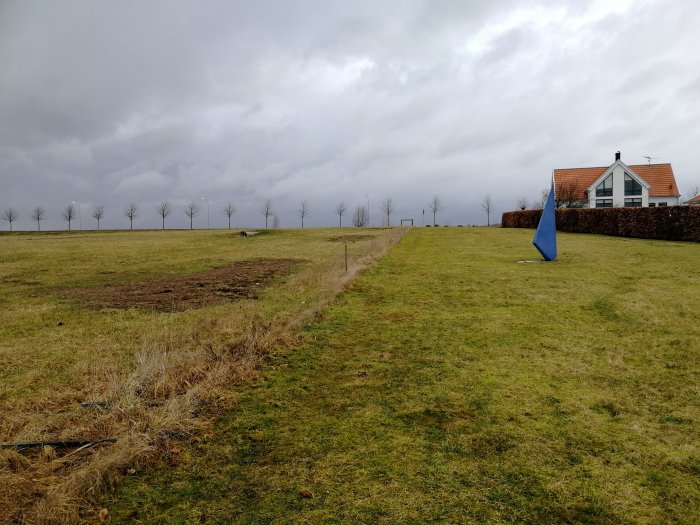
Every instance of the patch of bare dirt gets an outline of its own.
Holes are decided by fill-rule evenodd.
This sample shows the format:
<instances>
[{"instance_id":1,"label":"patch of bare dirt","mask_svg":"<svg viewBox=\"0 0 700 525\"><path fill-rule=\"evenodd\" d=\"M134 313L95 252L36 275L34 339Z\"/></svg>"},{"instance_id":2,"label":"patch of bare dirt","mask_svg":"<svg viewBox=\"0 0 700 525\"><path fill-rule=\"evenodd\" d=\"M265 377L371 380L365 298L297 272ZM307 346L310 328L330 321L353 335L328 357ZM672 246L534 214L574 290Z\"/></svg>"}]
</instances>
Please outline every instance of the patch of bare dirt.
<instances>
[{"instance_id":1,"label":"patch of bare dirt","mask_svg":"<svg viewBox=\"0 0 700 525\"><path fill-rule=\"evenodd\" d=\"M352 235L354 234L347 234L349 235L344 235L336 237L329 238L328 240L332 242L357 242L365 240L374 239L375 237L374 235L358 234Z\"/></svg>"},{"instance_id":2,"label":"patch of bare dirt","mask_svg":"<svg viewBox=\"0 0 700 525\"><path fill-rule=\"evenodd\" d=\"M275 276L286 273L295 265L304 261L293 259L259 259L237 262L231 265L191 274L158 277L149 281L122 285L70 290L66 294L86 301L97 308L115 308L120 309L137 308L168 312L183 311L246 298L256 298L259 291L266 287Z\"/></svg>"}]
</instances>

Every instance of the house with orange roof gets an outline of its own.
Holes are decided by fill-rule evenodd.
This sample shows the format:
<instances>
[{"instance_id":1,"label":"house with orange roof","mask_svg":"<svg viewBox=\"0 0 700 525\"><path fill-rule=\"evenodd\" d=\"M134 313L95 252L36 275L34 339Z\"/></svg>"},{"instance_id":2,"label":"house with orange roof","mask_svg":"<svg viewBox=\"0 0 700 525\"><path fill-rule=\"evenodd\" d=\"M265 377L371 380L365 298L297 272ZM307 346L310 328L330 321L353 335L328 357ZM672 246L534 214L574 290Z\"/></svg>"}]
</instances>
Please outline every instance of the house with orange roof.
<instances>
[{"instance_id":1,"label":"house with orange roof","mask_svg":"<svg viewBox=\"0 0 700 525\"><path fill-rule=\"evenodd\" d=\"M700 195L696 195L696 196L691 198L685 202L685 204L692 205L700 205Z\"/></svg>"},{"instance_id":2,"label":"house with orange roof","mask_svg":"<svg viewBox=\"0 0 700 525\"><path fill-rule=\"evenodd\" d=\"M598 167L554 169L553 174L556 195L561 202L577 202L590 208L613 207L646 207L678 205L680 196L671 164L655 164L627 165L621 161L620 151L615 153L615 162L607 167Z\"/></svg>"}]
</instances>

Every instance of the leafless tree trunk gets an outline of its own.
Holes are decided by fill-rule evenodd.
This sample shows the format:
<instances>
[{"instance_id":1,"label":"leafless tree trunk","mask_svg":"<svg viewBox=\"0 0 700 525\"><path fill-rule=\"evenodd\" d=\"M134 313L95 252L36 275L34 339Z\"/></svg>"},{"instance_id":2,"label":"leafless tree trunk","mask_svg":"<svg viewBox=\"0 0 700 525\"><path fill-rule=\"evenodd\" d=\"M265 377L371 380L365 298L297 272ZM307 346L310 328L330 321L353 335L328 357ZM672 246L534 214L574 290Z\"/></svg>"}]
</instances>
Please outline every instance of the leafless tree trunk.
<instances>
[{"instance_id":1,"label":"leafless tree trunk","mask_svg":"<svg viewBox=\"0 0 700 525\"><path fill-rule=\"evenodd\" d=\"M436 224L436 215L442 208L442 204L441 199L439 195L435 194L432 198L431 202L430 202L429 206L433 214L433 226L437 225Z\"/></svg>"},{"instance_id":2,"label":"leafless tree trunk","mask_svg":"<svg viewBox=\"0 0 700 525\"><path fill-rule=\"evenodd\" d=\"M539 210L543 209L548 199L549 192L548 188L541 191L541 192L538 200L533 203L533 209L538 210Z\"/></svg>"},{"instance_id":3,"label":"leafless tree trunk","mask_svg":"<svg viewBox=\"0 0 700 525\"><path fill-rule=\"evenodd\" d=\"M124 214L130 221L130 230L133 230L133 222L134 218L138 217L138 207L133 203L132 203L124 210Z\"/></svg>"},{"instance_id":4,"label":"leafless tree trunk","mask_svg":"<svg viewBox=\"0 0 700 525\"><path fill-rule=\"evenodd\" d=\"M277 229L281 227L281 221L278 215L276 214L272 214L272 227L273 229Z\"/></svg>"},{"instance_id":5,"label":"leafless tree trunk","mask_svg":"<svg viewBox=\"0 0 700 525\"><path fill-rule=\"evenodd\" d=\"M190 220L190 229L193 230L193 218L199 215L200 209L198 205L192 200L184 209L186 215Z\"/></svg>"},{"instance_id":6,"label":"leafless tree trunk","mask_svg":"<svg viewBox=\"0 0 700 525\"><path fill-rule=\"evenodd\" d=\"M393 198L386 198L381 204L381 210L387 217L387 226L390 226L390 215L394 212L395 208L393 204Z\"/></svg>"},{"instance_id":7,"label":"leafless tree trunk","mask_svg":"<svg viewBox=\"0 0 700 525\"><path fill-rule=\"evenodd\" d=\"M237 210L236 206L229 202L223 209L224 212L228 218L228 229L232 228L231 227L231 218L237 211Z\"/></svg>"},{"instance_id":8,"label":"leafless tree trunk","mask_svg":"<svg viewBox=\"0 0 700 525\"><path fill-rule=\"evenodd\" d=\"M344 213L345 213L347 209L344 203L344 202L341 201L336 208L335 213L339 215L339 226L342 227L342 217Z\"/></svg>"},{"instance_id":9,"label":"leafless tree trunk","mask_svg":"<svg viewBox=\"0 0 700 525\"><path fill-rule=\"evenodd\" d=\"M71 222L76 216L76 210L75 205L71 203L65 208L62 214L63 218L67 221L69 231L71 231Z\"/></svg>"},{"instance_id":10,"label":"leafless tree trunk","mask_svg":"<svg viewBox=\"0 0 700 525\"><path fill-rule=\"evenodd\" d=\"M555 195L555 207L558 208L564 207L569 208L581 208L585 206L588 201L585 197L585 190L575 183L571 182L572 183L564 183L557 185ZM547 198L549 194L547 190Z\"/></svg>"},{"instance_id":11,"label":"leafless tree trunk","mask_svg":"<svg viewBox=\"0 0 700 525\"><path fill-rule=\"evenodd\" d=\"M297 213L301 220L301 228L305 227L304 226L304 218L308 216L310 213L310 209L307 201L305 200L301 202L299 207Z\"/></svg>"},{"instance_id":12,"label":"leafless tree trunk","mask_svg":"<svg viewBox=\"0 0 700 525\"><path fill-rule=\"evenodd\" d=\"M45 219L44 218L45 216L45 212L44 208L39 206L39 207L34 208L32 212L32 219L37 222L38 231L41 231L40 226L40 222Z\"/></svg>"},{"instance_id":13,"label":"leafless tree trunk","mask_svg":"<svg viewBox=\"0 0 700 525\"><path fill-rule=\"evenodd\" d=\"M17 220L19 216L19 215L15 208L10 207L6 209L3 213L3 219L9 222L9 227L11 232L13 229L13 222Z\"/></svg>"},{"instance_id":14,"label":"leafless tree trunk","mask_svg":"<svg viewBox=\"0 0 700 525\"><path fill-rule=\"evenodd\" d=\"M158 207L157 210L158 214L161 216L162 220L162 228L164 231L165 227L165 218L171 213L171 209L168 202L166 201L162 201Z\"/></svg>"},{"instance_id":15,"label":"leafless tree trunk","mask_svg":"<svg viewBox=\"0 0 700 525\"><path fill-rule=\"evenodd\" d=\"M96 219L97 221L97 229L100 230L100 222L101 220L104 216L104 207L102 206L98 206L93 212L92 217Z\"/></svg>"},{"instance_id":16,"label":"leafless tree trunk","mask_svg":"<svg viewBox=\"0 0 700 525\"><path fill-rule=\"evenodd\" d=\"M272 201L268 197L264 202L259 210L260 214L265 217L265 228L268 229L268 218L273 214L272 205Z\"/></svg>"},{"instance_id":17,"label":"leafless tree trunk","mask_svg":"<svg viewBox=\"0 0 700 525\"><path fill-rule=\"evenodd\" d=\"M526 198L524 197L519 197L516 203L516 206L521 210L526 210L528 206L528 202Z\"/></svg>"},{"instance_id":18,"label":"leafless tree trunk","mask_svg":"<svg viewBox=\"0 0 700 525\"><path fill-rule=\"evenodd\" d=\"M355 227L366 227L368 222L368 216L367 209L363 206L358 206L354 212L352 222Z\"/></svg>"},{"instance_id":19,"label":"leafless tree trunk","mask_svg":"<svg viewBox=\"0 0 700 525\"><path fill-rule=\"evenodd\" d=\"M481 204L482 209L487 215L487 226L490 226L490 214L492 210L493 204L492 198L491 195L486 195L483 200Z\"/></svg>"}]
</instances>

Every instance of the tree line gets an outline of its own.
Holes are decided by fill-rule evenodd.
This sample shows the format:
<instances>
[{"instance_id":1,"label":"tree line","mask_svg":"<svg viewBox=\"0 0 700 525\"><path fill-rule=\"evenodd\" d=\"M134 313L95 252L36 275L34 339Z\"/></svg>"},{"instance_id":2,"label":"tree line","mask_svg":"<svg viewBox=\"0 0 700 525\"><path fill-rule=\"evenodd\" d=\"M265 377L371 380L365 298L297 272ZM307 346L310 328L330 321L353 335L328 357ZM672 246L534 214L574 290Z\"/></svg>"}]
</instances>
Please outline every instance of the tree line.
<instances>
[{"instance_id":1,"label":"tree line","mask_svg":"<svg viewBox=\"0 0 700 525\"><path fill-rule=\"evenodd\" d=\"M583 198L581 189L574 183L558 185L555 197L555 207L579 208L586 207L588 203L587 199ZM265 228L271 227L276 228L280 226L279 216L274 212L271 199L266 199L257 211L265 218ZM526 197L519 197L516 202L517 209L542 209L547 201L550 189L544 189L531 204ZM366 227L371 224L368 206L357 206L351 214L351 224L356 227ZM72 223L80 214L79 204L72 202L61 211L61 216L67 223L68 230L72 231ZM396 210L393 198L385 198L380 204L383 225L391 226L391 216ZM190 222L190 229L193 229L194 220L202 211L196 201L191 201L182 210ZM160 217L162 229L166 228L166 218L172 214L173 208L168 201L163 201L154 209ZM141 210L135 203L131 203L123 210L123 214L129 221L129 228L133 229L134 220L141 215ZM311 215L312 209L307 200L302 200L296 211L302 229L306 219ZM13 232L13 224L21 217L15 207L9 207L2 212L2 219L9 223L9 230ZM433 216L433 226L436 226L436 216L443 208L441 197L435 194L427 205ZM41 222L46 219L46 210L38 205L31 212L30 218L37 224L37 230L41 232ZM494 203L491 195L486 195L481 202L481 209L486 215L487 223L490 227L490 216L494 208ZM229 201L221 210L228 218L228 228L231 229L231 218L239 209ZM336 207L334 211L339 218L339 226L343 227L343 218L350 211L342 200ZM96 206L90 216L96 220L98 231L105 214L104 206ZM700 193L700 186L696 186L688 192L692 198Z\"/></svg>"},{"instance_id":2,"label":"tree line","mask_svg":"<svg viewBox=\"0 0 700 525\"><path fill-rule=\"evenodd\" d=\"M272 200L267 198L257 210L265 218L265 228L276 228L280 226L279 216L274 212ZM77 217L82 220L79 203L72 202L62 210L61 217L67 224L67 228L70 232ZM370 218L368 206L357 206L352 213L350 219L353 226L358 227L366 227L370 225ZM387 197L379 205L383 225L391 226L392 222L391 217L396 212L396 208L393 198ZM174 211L173 206L167 201L162 201L154 210L160 219L162 229L166 229L166 220ZM183 206L182 211L189 220L191 230L194 226L194 219L201 214L202 209L196 201L192 201ZM129 222L129 229L133 230L134 221L141 216L141 209L136 203L129 203L122 212ZM307 200L303 200L296 209L296 214L300 220L300 227L304 227L305 220L311 215L312 209ZM435 226L437 214L444 208L440 195L435 194L427 205L433 216L433 226ZM2 218L9 223L9 230L13 231L13 224L21 217L15 207L11 207L4 210ZM31 217L37 226L37 231L41 231L41 224L46 218L46 210L40 206L36 206L31 213ZM219 210L227 217L229 230L231 227L231 219L238 211L237 206L229 202ZM96 220L97 230L100 230L101 222L105 216L105 206L96 206L91 211L91 217ZM342 200L334 209L339 221L338 226L343 227L343 217L347 215L350 210ZM487 224L490 225L490 215L493 209L493 200L488 194L481 203L482 210L487 214ZM519 199L518 203L524 205Z\"/></svg>"},{"instance_id":3,"label":"tree line","mask_svg":"<svg viewBox=\"0 0 700 525\"><path fill-rule=\"evenodd\" d=\"M61 217L67 224L68 231L72 231L72 225L80 213L79 205L73 202L65 207L61 213ZM123 215L129 220L129 227L132 231L134 220L141 215L140 207L134 203L130 203L123 211ZM173 208L168 201L163 201L154 209L161 218L162 229L165 229L166 218L173 212ZM193 229L193 219L199 215L201 210L198 204L192 201L183 208L183 212L190 220L190 228ZM9 229L13 232L13 224L21 217L15 207L10 207L3 211L2 218L9 223ZM31 218L37 225L37 231L41 231L41 222L46 219L46 209L38 205L31 211ZM92 210L91 217L95 219L97 224L97 230L100 230L100 225L105 215L105 206L97 206ZM221 209L228 218L228 227L231 228L231 218L237 211L237 207L229 202Z\"/></svg>"}]
</instances>

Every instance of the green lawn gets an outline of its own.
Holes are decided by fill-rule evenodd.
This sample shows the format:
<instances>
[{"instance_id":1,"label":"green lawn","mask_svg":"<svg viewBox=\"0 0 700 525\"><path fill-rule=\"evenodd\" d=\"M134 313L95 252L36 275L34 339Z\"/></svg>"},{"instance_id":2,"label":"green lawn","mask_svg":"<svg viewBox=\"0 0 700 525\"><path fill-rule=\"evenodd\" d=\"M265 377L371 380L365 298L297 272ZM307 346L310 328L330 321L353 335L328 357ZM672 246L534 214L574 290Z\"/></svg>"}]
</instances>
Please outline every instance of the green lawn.
<instances>
[{"instance_id":1,"label":"green lawn","mask_svg":"<svg viewBox=\"0 0 700 525\"><path fill-rule=\"evenodd\" d=\"M197 429L206 406L232 406L237 394L228 391L230 385L255 378L260 360L273 345L288 344L296 336L293 332L327 304L359 268L381 253L403 234L402 229L332 229L276 230L245 238L227 230L15 233L0 235L0 442L118 439L115 444L95 449L0 449L0 522L62 523L75 521L76 509L136 463L145 464L172 439L190 435ZM201 307L171 313L149 308L96 307L75 291L126 295L158 282L157 293L172 294L169 283L188 281L190 288L204 289L203 272L258 259L294 259L293 267L266 282L249 282L257 297L221 302L219 293L232 293L232 282L215 279ZM95 408L80 406L83 401L101 403ZM345 241L347 245L349 271L345 272ZM248 268L262 267L262 263L246 262ZM246 273L236 266L235 277Z\"/></svg>"},{"instance_id":2,"label":"green lawn","mask_svg":"<svg viewBox=\"0 0 700 525\"><path fill-rule=\"evenodd\" d=\"M321 317L305 326L299 345L273 354L256 384L233 387L240 403L206 432L174 452L154 468L142 468L103 502L116 522L161 523L700 523L700 362L700 245L567 234L559 234L559 259L553 263L517 263L535 257L531 231L476 228L433 228L412 230L389 254L360 276Z\"/></svg>"}]
</instances>

